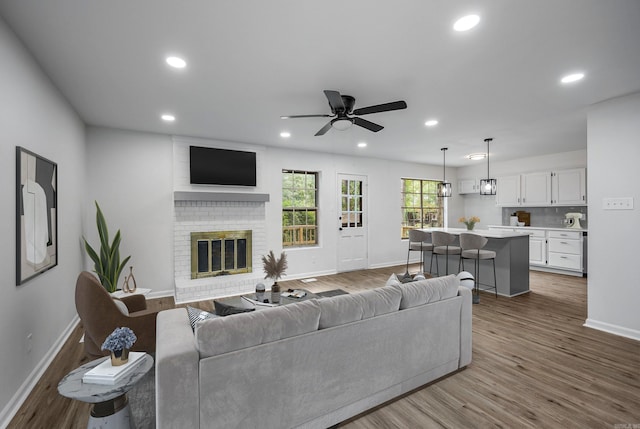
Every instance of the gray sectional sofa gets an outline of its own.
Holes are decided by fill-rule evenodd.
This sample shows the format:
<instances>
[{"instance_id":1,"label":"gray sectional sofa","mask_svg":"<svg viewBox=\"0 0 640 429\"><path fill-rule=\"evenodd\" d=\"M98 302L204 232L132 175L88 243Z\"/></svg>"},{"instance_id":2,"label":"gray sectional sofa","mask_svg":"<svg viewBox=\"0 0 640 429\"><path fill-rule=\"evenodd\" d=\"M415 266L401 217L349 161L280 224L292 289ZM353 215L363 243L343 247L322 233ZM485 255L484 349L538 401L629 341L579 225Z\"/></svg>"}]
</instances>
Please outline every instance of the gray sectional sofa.
<instances>
[{"instance_id":1,"label":"gray sectional sofa","mask_svg":"<svg viewBox=\"0 0 640 429\"><path fill-rule=\"evenodd\" d=\"M305 301L299 303L199 322L194 335L186 310L181 308L160 312L157 319L156 368L156 428L327 428L391 399L468 365L471 361L472 335L471 318L471 290L460 286L455 275L401 284L392 276L386 286L358 293Z\"/></svg>"}]
</instances>

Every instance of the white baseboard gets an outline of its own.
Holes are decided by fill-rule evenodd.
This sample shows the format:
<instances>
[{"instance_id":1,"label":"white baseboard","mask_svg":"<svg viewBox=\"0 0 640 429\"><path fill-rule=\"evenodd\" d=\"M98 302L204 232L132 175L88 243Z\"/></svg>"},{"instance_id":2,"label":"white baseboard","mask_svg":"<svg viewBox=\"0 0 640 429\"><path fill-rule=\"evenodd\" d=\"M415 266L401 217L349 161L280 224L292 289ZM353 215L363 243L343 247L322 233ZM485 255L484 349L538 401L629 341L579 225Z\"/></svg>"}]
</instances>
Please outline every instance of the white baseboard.
<instances>
[{"instance_id":1,"label":"white baseboard","mask_svg":"<svg viewBox=\"0 0 640 429\"><path fill-rule=\"evenodd\" d=\"M640 331L619 326L591 319L587 319L583 325L583 326L594 329L602 331L616 335L621 336L635 340L640 342Z\"/></svg>"},{"instance_id":2,"label":"white baseboard","mask_svg":"<svg viewBox=\"0 0 640 429\"><path fill-rule=\"evenodd\" d=\"M32 371L19 388L8 403L0 413L0 427L5 429L16 414L46 370L50 365L65 343L79 322L79 317L76 315L54 343L49 350Z\"/></svg>"},{"instance_id":3,"label":"white baseboard","mask_svg":"<svg viewBox=\"0 0 640 429\"><path fill-rule=\"evenodd\" d=\"M175 299L175 289L171 289L169 290L153 291L149 293L146 297L148 299L160 298L167 297L174 297Z\"/></svg>"}]
</instances>

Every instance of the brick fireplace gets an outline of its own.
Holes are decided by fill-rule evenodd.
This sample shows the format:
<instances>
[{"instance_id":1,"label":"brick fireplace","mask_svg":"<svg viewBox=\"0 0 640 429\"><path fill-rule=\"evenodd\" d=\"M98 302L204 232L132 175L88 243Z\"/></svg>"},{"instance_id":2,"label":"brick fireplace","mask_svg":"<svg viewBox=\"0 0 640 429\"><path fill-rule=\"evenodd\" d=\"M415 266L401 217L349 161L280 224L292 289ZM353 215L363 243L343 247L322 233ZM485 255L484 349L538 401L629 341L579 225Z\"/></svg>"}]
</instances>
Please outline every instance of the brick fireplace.
<instances>
[{"instance_id":1,"label":"brick fireplace","mask_svg":"<svg viewBox=\"0 0 640 429\"><path fill-rule=\"evenodd\" d=\"M174 199L174 240L175 300L179 303L246 293L255 290L256 283L265 282L261 265L238 267L237 255L232 262L226 261L227 267L233 266L233 273L226 269L214 270L216 263L211 261L219 246L221 252L231 248L235 251L248 247L247 260L257 262L267 251L265 201L202 201L190 196L189 200ZM195 240L197 250L199 241L201 249L207 248L208 275L200 278L192 278L193 266L192 257L193 235L203 238L203 234L212 234L213 239ZM247 247L246 235L239 239L238 233L250 233ZM241 258L240 265L248 265ZM200 267L204 270L204 261ZM216 234L223 239L216 239Z\"/></svg>"}]
</instances>

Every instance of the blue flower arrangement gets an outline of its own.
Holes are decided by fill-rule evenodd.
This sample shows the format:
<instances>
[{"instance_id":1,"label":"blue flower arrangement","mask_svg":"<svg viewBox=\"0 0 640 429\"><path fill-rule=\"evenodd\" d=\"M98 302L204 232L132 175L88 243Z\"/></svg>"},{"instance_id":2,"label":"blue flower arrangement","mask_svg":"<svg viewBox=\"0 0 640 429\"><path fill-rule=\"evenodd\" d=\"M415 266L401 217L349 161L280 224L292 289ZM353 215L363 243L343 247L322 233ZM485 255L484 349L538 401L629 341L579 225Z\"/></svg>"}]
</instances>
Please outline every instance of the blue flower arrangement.
<instances>
[{"instance_id":1,"label":"blue flower arrangement","mask_svg":"<svg viewBox=\"0 0 640 429\"><path fill-rule=\"evenodd\" d=\"M101 347L102 350L116 351L117 350L130 349L137 339L136 335L134 333L130 328L126 327L118 327L107 337Z\"/></svg>"}]
</instances>

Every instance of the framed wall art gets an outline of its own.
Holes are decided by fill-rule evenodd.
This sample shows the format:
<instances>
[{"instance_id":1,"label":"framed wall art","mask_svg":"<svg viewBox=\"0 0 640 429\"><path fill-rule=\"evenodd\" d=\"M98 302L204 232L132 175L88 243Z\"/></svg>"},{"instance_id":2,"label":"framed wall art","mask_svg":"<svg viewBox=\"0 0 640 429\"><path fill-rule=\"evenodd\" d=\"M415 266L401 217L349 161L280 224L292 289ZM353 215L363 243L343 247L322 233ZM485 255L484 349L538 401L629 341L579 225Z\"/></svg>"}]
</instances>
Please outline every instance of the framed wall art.
<instances>
[{"instance_id":1,"label":"framed wall art","mask_svg":"<svg viewBox=\"0 0 640 429\"><path fill-rule=\"evenodd\" d=\"M57 179L57 164L21 147L16 147L16 285L20 285L40 274L56 266L58 262L57 197L58 186Z\"/></svg>"}]
</instances>

